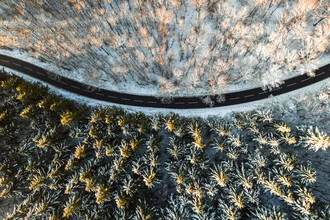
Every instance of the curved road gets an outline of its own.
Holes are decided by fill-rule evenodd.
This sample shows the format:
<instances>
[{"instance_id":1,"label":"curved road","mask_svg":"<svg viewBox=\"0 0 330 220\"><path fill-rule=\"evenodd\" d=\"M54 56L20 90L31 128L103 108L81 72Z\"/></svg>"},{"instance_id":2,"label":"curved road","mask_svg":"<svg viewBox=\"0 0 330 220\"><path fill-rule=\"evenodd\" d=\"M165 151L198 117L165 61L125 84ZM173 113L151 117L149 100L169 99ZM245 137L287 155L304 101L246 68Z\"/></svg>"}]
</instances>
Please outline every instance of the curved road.
<instances>
[{"instance_id":1,"label":"curved road","mask_svg":"<svg viewBox=\"0 0 330 220\"><path fill-rule=\"evenodd\" d=\"M143 96L117 92L112 91L90 86L50 72L37 66L9 56L0 55L0 65L18 71L52 85L61 89L87 97L103 101L132 106L179 109L209 108L209 105L202 102L202 97L177 97L172 99L171 103L164 103L158 98L151 96ZM211 98L214 102L214 107L218 107L227 106L244 103L255 101L267 98L270 96L275 96L289 92L312 84L323 80L330 77L330 64L329 64L316 70L316 76L311 78L305 75L301 75L285 80L283 84L279 87L270 91L264 91L261 87L238 92L224 94L225 98L225 101L221 103L216 102L216 96L211 96Z\"/></svg>"}]
</instances>

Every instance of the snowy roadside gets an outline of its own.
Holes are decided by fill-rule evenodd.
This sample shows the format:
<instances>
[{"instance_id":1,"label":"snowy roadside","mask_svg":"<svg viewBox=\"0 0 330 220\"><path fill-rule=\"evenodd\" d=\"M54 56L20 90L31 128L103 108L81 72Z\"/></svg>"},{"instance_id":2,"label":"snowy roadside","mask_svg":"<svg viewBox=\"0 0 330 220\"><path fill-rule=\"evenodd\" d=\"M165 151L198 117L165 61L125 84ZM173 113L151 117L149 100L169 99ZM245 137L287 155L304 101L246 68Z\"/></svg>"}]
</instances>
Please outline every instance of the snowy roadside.
<instances>
[{"instance_id":1,"label":"snowy roadside","mask_svg":"<svg viewBox=\"0 0 330 220\"><path fill-rule=\"evenodd\" d=\"M167 114L173 112L186 117L199 117L203 118L214 117L224 117L229 115L235 112L243 112L250 111L256 109L266 109L270 106L275 105L278 103L289 103L291 99L298 98L303 95L314 93L330 85L330 79L327 79L309 86L287 93L277 96L257 101L235 105L230 106L210 108L196 109L168 109L145 107L140 107L123 105L106 102L84 97L55 87L36 79L19 72L11 70L10 68L3 68L8 72L12 73L21 77L31 82L39 82L44 85L49 87L51 92L65 97L76 101L79 103L86 104L93 107L104 106L115 106L123 108L129 112L136 112L141 111L148 115L161 114Z\"/></svg>"},{"instance_id":2,"label":"snowy roadside","mask_svg":"<svg viewBox=\"0 0 330 220\"><path fill-rule=\"evenodd\" d=\"M2 54L16 58L33 64L55 73L60 75L77 81L85 84L90 85L101 88L118 92L122 92L130 94L159 96L159 88L155 86L150 85L146 86L141 86L131 82L129 83L125 82L117 83L110 79L107 81L103 81L91 78L84 77L85 73L85 69L81 69L70 71L60 68L55 65L44 62L30 56L26 53L16 50L11 51L7 50L0 49L0 54ZM264 86L262 80L257 80L253 82L234 84L229 85L226 89L226 93L232 92L236 92L250 89ZM194 89L194 94L191 94L191 90L173 94L174 97L183 96L205 96L210 93L205 89L199 88ZM297 76L301 74L299 70L295 70L288 75L283 75L280 80L283 80ZM329 63L330 58L330 54L321 58L317 67L323 66Z\"/></svg>"}]
</instances>

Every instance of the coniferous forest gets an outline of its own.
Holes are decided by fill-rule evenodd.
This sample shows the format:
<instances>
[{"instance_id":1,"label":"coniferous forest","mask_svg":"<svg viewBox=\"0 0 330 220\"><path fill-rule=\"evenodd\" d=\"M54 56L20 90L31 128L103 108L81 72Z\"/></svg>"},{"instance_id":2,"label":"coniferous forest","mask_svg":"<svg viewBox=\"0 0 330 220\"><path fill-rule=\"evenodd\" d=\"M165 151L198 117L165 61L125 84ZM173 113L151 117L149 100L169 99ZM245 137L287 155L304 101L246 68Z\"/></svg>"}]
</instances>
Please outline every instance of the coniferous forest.
<instances>
[{"instance_id":1,"label":"coniferous forest","mask_svg":"<svg viewBox=\"0 0 330 220\"><path fill-rule=\"evenodd\" d=\"M330 138L316 127L308 126L293 127L286 123L273 117L271 112L257 111L236 114L228 119L212 119L184 118L175 114L148 116L142 113L129 113L119 108L92 108L50 93L46 87L25 81L21 78L2 72L0 76L1 85L0 128L0 206L5 212L2 218L7 219L202 219L330 219L329 195L324 194L329 186L323 186L324 191L318 187L325 177L318 177L316 167L297 151L312 155L327 150Z\"/></svg>"}]
</instances>

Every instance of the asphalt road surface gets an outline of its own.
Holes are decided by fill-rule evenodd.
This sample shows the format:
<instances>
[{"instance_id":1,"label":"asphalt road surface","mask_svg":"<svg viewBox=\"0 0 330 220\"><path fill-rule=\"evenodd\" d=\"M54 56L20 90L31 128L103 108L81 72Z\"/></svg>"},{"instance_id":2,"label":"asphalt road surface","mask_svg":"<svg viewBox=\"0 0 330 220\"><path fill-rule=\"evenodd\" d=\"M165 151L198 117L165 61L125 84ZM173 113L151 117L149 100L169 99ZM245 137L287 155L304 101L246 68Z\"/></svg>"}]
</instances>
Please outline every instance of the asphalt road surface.
<instances>
[{"instance_id":1,"label":"asphalt road surface","mask_svg":"<svg viewBox=\"0 0 330 220\"><path fill-rule=\"evenodd\" d=\"M202 101L202 97L174 97L170 103L165 103L159 98L152 96L146 96L123 93L102 89L84 84L48 71L33 64L11 57L3 55L0 55L0 65L18 71L56 87L79 95L98 100L124 105L145 107L179 109L187 109L210 108L210 106ZM306 75L301 75L285 80L281 86L270 91L261 89L261 87L242 91L224 94L225 101L220 103L216 102L217 96L210 96L214 103L213 107L218 107L234 105L255 101L279 95L293 91L323 80L330 77L330 64L329 64L316 70L316 76L311 78Z\"/></svg>"}]
</instances>

